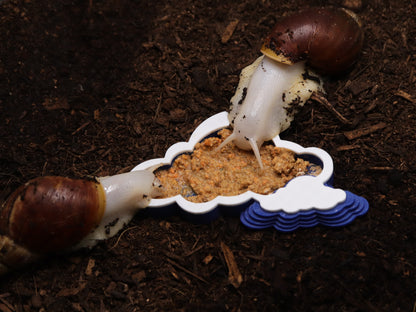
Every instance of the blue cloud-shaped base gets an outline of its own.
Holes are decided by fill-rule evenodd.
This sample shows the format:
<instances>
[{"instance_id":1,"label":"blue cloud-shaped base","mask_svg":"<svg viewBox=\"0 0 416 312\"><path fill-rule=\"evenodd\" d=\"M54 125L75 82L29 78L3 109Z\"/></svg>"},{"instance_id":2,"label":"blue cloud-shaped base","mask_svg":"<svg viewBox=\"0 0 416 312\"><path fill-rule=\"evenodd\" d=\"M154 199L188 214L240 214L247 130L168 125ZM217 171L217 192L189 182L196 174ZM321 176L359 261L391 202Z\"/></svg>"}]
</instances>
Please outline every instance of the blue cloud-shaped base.
<instances>
[{"instance_id":1,"label":"blue cloud-shaped base","mask_svg":"<svg viewBox=\"0 0 416 312\"><path fill-rule=\"evenodd\" d=\"M332 227L344 226L353 221L356 217L364 215L368 211L369 205L366 199L356 195L346 190L346 200L332 208L327 210L311 209L294 213L288 213L281 211L272 212L262 209L258 202L254 202L244 211L240 215L241 222L246 226L253 229L263 229L271 227L284 232L290 232L300 228L306 228L315 226L319 224Z\"/></svg>"}]
</instances>

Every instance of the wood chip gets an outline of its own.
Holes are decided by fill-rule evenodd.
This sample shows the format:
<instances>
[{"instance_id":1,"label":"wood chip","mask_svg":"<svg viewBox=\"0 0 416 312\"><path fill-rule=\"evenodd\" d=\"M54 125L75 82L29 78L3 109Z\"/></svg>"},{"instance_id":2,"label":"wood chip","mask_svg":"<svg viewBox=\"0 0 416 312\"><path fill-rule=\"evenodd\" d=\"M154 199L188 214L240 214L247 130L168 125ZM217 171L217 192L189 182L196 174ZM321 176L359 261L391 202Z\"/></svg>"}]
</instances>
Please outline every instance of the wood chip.
<instances>
[{"instance_id":1,"label":"wood chip","mask_svg":"<svg viewBox=\"0 0 416 312\"><path fill-rule=\"evenodd\" d=\"M9 309L9 307L4 304L0 303L0 312L12 312L16 310L14 310Z\"/></svg>"},{"instance_id":2,"label":"wood chip","mask_svg":"<svg viewBox=\"0 0 416 312\"><path fill-rule=\"evenodd\" d=\"M15 310L12 304L7 301L6 299L2 298L0 298L0 301L3 303L0 303L0 311L3 312L10 312L8 311L12 312L15 311Z\"/></svg>"},{"instance_id":3,"label":"wood chip","mask_svg":"<svg viewBox=\"0 0 416 312\"><path fill-rule=\"evenodd\" d=\"M56 295L58 297L64 297L76 295L82 290L85 288L86 284L87 283L83 281L81 282L80 282L78 287L70 288L65 288L60 290Z\"/></svg>"},{"instance_id":4,"label":"wood chip","mask_svg":"<svg viewBox=\"0 0 416 312\"><path fill-rule=\"evenodd\" d=\"M401 97L412 103L416 104L416 99L414 99L411 95L404 91L400 90L399 90L394 94Z\"/></svg>"},{"instance_id":5,"label":"wood chip","mask_svg":"<svg viewBox=\"0 0 416 312\"><path fill-rule=\"evenodd\" d=\"M224 44L228 42L233 34L235 30L237 25L238 25L239 21L240 20L236 19L232 21L227 25L227 26L222 34L221 38L221 42Z\"/></svg>"},{"instance_id":6,"label":"wood chip","mask_svg":"<svg viewBox=\"0 0 416 312\"><path fill-rule=\"evenodd\" d=\"M63 97L56 97L54 98L46 98L42 104L45 109L49 111L53 110L64 109L69 109L70 107L67 99Z\"/></svg>"},{"instance_id":7,"label":"wood chip","mask_svg":"<svg viewBox=\"0 0 416 312\"><path fill-rule=\"evenodd\" d=\"M379 166L375 166L367 168L370 170L379 171L390 171L394 169L393 167L387 166L377 167Z\"/></svg>"},{"instance_id":8,"label":"wood chip","mask_svg":"<svg viewBox=\"0 0 416 312\"><path fill-rule=\"evenodd\" d=\"M131 275L131 276L133 280L134 281L138 284L143 281L146 277L146 274L144 270L137 272Z\"/></svg>"},{"instance_id":9,"label":"wood chip","mask_svg":"<svg viewBox=\"0 0 416 312\"><path fill-rule=\"evenodd\" d=\"M95 109L94 112L94 120L98 120L100 117L100 113L99 109Z\"/></svg>"},{"instance_id":10,"label":"wood chip","mask_svg":"<svg viewBox=\"0 0 416 312\"><path fill-rule=\"evenodd\" d=\"M366 253L362 251L357 251L356 254L357 256L362 257L366 257Z\"/></svg>"},{"instance_id":11,"label":"wood chip","mask_svg":"<svg viewBox=\"0 0 416 312\"><path fill-rule=\"evenodd\" d=\"M340 146L335 150L340 151L346 151L356 149L358 149L362 147L359 145L342 145L344 146Z\"/></svg>"},{"instance_id":12,"label":"wood chip","mask_svg":"<svg viewBox=\"0 0 416 312\"><path fill-rule=\"evenodd\" d=\"M85 273L88 277L89 276L92 274L92 271L95 265L95 260L91 258L90 258L88 262L87 267L85 271Z\"/></svg>"},{"instance_id":13,"label":"wood chip","mask_svg":"<svg viewBox=\"0 0 416 312\"><path fill-rule=\"evenodd\" d=\"M343 0L342 5L347 8L351 10L353 10L357 11L361 9L362 9L362 0Z\"/></svg>"},{"instance_id":14,"label":"wood chip","mask_svg":"<svg viewBox=\"0 0 416 312\"><path fill-rule=\"evenodd\" d=\"M229 247L223 242L221 242L221 248L225 258L228 267L229 273L228 279L229 281L235 288L239 288L239 287L243 281L243 278L239 270L233 254Z\"/></svg>"},{"instance_id":15,"label":"wood chip","mask_svg":"<svg viewBox=\"0 0 416 312\"><path fill-rule=\"evenodd\" d=\"M319 92L313 92L310 98L315 101L321 104L325 107L332 113L334 114L336 118L344 124L349 125L352 123L347 119L339 112L338 112L332 104L328 101L323 93Z\"/></svg>"},{"instance_id":16,"label":"wood chip","mask_svg":"<svg viewBox=\"0 0 416 312\"><path fill-rule=\"evenodd\" d=\"M207 265L208 264L212 261L213 257L211 254L209 254L203 259L203 263Z\"/></svg>"},{"instance_id":17,"label":"wood chip","mask_svg":"<svg viewBox=\"0 0 416 312\"><path fill-rule=\"evenodd\" d=\"M74 135L83 129L90 124L90 121L88 121L86 122L74 131L73 130L72 135Z\"/></svg>"},{"instance_id":18,"label":"wood chip","mask_svg":"<svg viewBox=\"0 0 416 312\"><path fill-rule=\"evenodd\" d=\"M182 266L172 260L168 258L166 258L167 262L168 262L173 265L177 268L190 275L207 284L209 283L203 278L193 272Z\"/></svg>"},{"instance_id":19,"label":"wood chip","mask_svg":"<svg viewBox=\"0 0 416 312\"><path fill-rule=\"evenodd\" d=\"M387 125L386 123L382 122L378 123L369 127L358 129L350 131L344 132L344 135L350 140L356 139L363 136L373 133L386 127Z\"/></svg>"}]
</instances>

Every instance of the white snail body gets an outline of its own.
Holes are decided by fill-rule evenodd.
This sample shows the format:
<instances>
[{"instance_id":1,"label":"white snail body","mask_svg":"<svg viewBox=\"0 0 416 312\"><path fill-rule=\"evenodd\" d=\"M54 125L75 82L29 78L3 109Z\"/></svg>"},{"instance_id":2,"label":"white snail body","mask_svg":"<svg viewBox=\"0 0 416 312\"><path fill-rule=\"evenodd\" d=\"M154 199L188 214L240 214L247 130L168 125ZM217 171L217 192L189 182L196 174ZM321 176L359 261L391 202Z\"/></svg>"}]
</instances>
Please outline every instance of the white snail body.
<instances>
[{"instance_id":1,"label":"white snail body","mask_svg":"<svg viewBox=\"0 0 416 312\"><path fill-rule=\"evenodd\" d=\"M143 170L95 179L72 179L64 177L52 176L39 177L28 182L17 189L0 208L0 274L20 267L35 260L44 255L84 247L91 247L99 241L114 236L123 226L129 222L139 208L145 208L153 197L159 194L160 184L152 172Z\"/></svg>"},{"instance_id":2,"label":"white snail body","mask_svg":"<svg viewBox=\"0 0 416 312\"><path fill-rule=\"evenodd\" d=\"M104 214L98 227L79 242L75 248L88 247L95 245L97 241L107 239L115 235L127 224L128 224L138 210L146 207L152 198L159 195L160 184L151 171L141 170L105 177L97 178L104 189L106 200Z\"/></svg>"},{"instance_id":3,"label":"white snail body","mask_svg":"<svg viewBox=\"0 0 416 312\"><path fill-rule=\"evenodd\" d=\"M240 81L235 94L231 100L231 110L229 116L230 123L233 128L233 133L219 148L233 140L240 149L253 150L262 168L259 149L263 142L271 139L284 130L288 128L298 108L304 105L313 92L319 91L323 92L322 79L306 69L310 67L319 74L332 75L337 75L349 69L356 61L363 45L363 34L360 21L354 13L344 9L332 8L310 8L281 18L277 23L263 43L261 51L264 55L243 70L240 76Z\"/></svg>"},{"instance_id":4,"label":"white snail body","mask_svg":"<svg viewBox=\"0 0 416 312\"><path fill-rule=\"evenodd\" d=\"M262 167L259 149L264 142L271 139L289 127L298 108L304 105L314 91L323 91L319 78L306 72L304 62L288 65L277 62L265 56L261 56L252 64L243 69L240 75L240 81L235 94L231 100L231 110L229 114L230 123L233 128L233 132L220 147L232 141L240 148L246 150L253 150L260 165Z\"/></svg>"}]
</instances>

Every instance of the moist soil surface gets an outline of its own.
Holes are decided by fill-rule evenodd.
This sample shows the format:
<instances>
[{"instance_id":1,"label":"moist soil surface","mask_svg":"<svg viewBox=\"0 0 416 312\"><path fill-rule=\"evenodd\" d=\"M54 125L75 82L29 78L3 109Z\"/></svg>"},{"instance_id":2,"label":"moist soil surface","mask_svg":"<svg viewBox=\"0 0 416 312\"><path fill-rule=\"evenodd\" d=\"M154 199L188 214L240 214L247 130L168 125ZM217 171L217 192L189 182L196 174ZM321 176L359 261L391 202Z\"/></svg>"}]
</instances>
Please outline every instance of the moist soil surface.
<instances>
[{"instance_id":1,"label":"moist soil surface","mask_svg":"<svg viewBox=\"0 0 416 312\"><path fill-rule=\"evenodd\" d=\"M310 6L348 6L360 16L365 34L365 41L361 57L350 72L338 77L324 77L326 98L346 120L342 121L321 102L309 101L281 137L306 147L313 146L324 149L333 157L335 169L334 186L365 197L370 205L368 213L344 227L335 228L320 226L283 233L271 228L257 231L246 228L237 217L221 217L208 224L195 224L178 215L154 218L143 209L119 234L89 250L50 255L43 260L0 278L0 311L354 311L416 311L416 219L415 200L416 168L416 41L416 2L399 0L289 1L248 0L174 1L164 0L153 2L126 0L90 1L4 0L0 3L0 193L2 202L20 185L37 176L54 175L73 177L106 176L128 171L143 161L163 156L168 147L177 142L188 140L193 130L205 119L228 108L242 69L258 57L261 43L279 16Z\"/></svg>"}]
</instances>

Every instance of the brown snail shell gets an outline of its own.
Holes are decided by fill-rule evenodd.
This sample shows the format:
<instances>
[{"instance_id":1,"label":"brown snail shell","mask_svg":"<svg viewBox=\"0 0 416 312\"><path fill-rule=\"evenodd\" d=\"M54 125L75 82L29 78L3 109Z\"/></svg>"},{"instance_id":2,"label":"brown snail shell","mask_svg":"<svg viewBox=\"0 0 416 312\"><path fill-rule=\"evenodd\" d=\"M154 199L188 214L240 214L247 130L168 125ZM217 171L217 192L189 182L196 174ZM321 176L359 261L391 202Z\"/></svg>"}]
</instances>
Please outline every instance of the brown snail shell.
<instances>
[{"instance_id":1,"label":"brown snail shell","mask_svg":"<svg viewBox=\"0 0 416 312\"><path fill-rule=\"evenodd\" d=\"M130 221L138 209L146 208L152 197L158 196L162 187L151 171L145 170L138 170L112 176L100 177L96 179L74 179L56 176L39 177L28 182L13 192L0 208L0 275L19 268L51 253L60 253L82 248L92 247L99 241L110 238L116 234Z\"/></svg>"},{"instance_id":2,"label":"brown snail shell","mask_svg":"<svg viewBox=\"0 0 416 312\"><path fill-rule=\"evenodd\" d=\"M355 14L347 9L335 8L310 8L280 19L264 42L260 51L265 55L281 63L292 64L302 61L306 61L309 66L319 73L332 75L341 73L349 69L356 61L361 51L364 37L360 22Z\"/></svg>"},{"instance_id":3,"label":"brown snail shell","mask_svg":"<svg viewBox=\"0 0 416 312\"><path fill-rule=\"evenodd\" d=\"M88 234L99 224L105 209L105 194L103 188L97 180L73 179L54 176L47 176L34 179L21 186L12 194L1 208L0 213L0 234L17 244L33 253L43 254L63 250L75 244ZM3 248L0 241L0 252L4 252L4 246L13 246L11 242L4 243Z\"/></svg>"}]
</instances>

